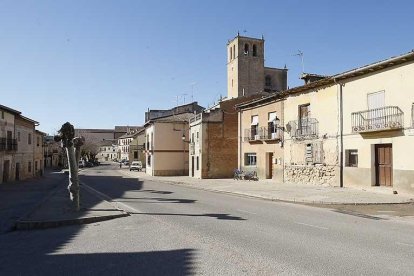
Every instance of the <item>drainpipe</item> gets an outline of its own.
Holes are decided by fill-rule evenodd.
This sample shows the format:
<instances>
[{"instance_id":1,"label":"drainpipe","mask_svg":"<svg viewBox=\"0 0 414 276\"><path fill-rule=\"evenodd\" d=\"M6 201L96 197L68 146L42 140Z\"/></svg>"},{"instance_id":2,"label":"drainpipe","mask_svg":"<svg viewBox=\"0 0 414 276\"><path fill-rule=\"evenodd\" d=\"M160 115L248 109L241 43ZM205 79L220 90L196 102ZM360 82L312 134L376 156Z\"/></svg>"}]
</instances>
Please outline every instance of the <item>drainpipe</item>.
<instances>
[{"instance_id":1,"label":"drainpipe","mask_svg":"<svg viewBox=\"0 0 414 276\"><path fill-rule=\"evenodd\" d=\"M238 169L241 170L241 165L242 159L241 161L242 151L242 131L243 133L242 124L242 110L239 110L238 114L239 126L239 135L238 142L239 146L238 155Z\"/></svg>"},{"instance_id":2,"label":"drainpipe","mask_svg":"<svg viewBox=\"0 0 414 276\"><path fill-rule=\"evenodd\" d=\"M340 158L339 162L340 172L340 187L342 188L344 183L343 182L343 156L344 156L343 149L343 84L339 83L336 82L336 79L334 79L334 81L338 86L339 84L339 110L340 120L339 124L340 148Z\"/></svg>"}]
</instances>

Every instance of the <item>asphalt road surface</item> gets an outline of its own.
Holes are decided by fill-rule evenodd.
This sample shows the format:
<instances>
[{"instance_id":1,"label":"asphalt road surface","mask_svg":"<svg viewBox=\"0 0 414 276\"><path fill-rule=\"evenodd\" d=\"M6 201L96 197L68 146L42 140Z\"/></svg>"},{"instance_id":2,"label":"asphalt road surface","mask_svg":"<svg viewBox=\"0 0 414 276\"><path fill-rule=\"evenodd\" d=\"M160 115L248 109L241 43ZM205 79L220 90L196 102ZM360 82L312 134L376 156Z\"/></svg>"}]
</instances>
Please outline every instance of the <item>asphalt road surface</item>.
<instances>
[{"instance_id":1,"label":"asphalt road surface","mask_svg":"<svg viewBox=\"0 0 414 276\"><path fill-rule=\"evenodd\" d=\"M181 186L132 178L121 172L115 164L84 170L81 181L132 215L129 217L93 224L36 231L11 232L0 236L0 275L25 275L164 275L414 275L414 224L373 216L365 216L323 208L246 198L194 189Z\"/></svg>"}]
</instances>

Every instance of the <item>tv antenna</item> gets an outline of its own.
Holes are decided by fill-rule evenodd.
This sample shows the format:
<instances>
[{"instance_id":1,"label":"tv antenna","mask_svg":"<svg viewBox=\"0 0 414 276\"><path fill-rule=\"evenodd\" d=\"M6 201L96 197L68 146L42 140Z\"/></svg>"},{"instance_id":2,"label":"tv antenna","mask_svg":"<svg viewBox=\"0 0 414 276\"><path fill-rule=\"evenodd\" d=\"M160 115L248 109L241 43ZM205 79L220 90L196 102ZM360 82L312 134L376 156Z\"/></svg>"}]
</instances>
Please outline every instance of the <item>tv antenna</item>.
<instances>
[{"instance_id":1,"label":"tv antenna","mask_svg":"<svg viewBox=\"0 0 414 276\"><path fill-rule=\"evenodd\" d=\"M304 53L300 50L298 50L298 53L293 55L294 56L298 56L301 58L302 72L303 75L304 71Z\"/></svg>"}]
</instances>

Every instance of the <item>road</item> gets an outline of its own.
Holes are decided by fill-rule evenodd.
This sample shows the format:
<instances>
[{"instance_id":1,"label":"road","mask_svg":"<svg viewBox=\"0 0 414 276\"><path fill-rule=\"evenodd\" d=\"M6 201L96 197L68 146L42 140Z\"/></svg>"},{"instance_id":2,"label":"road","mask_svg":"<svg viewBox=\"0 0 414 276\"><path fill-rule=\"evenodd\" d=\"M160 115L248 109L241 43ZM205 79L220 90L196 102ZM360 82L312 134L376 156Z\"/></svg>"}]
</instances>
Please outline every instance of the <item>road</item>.
<instances>
[{"instance_id":1,"label":"road","mask_svg":"<svg viewBox=\"0 0 414 276\"><path fill-rule=\"evenodd\" d=\"M90 275L248 275L414 275L414 225L391 220L382 219L372 216L355 216L322 208L278 202L273 202L204 191L181 186L132 178L112 165L83 170L81 181L132 215L128 217L94 224L28 232L15 232L0 236L0 243L11 250L1 253L0 274L7 275L14 270L24 275L46 275L52 271Z\"/></svg>"}]
</instances>

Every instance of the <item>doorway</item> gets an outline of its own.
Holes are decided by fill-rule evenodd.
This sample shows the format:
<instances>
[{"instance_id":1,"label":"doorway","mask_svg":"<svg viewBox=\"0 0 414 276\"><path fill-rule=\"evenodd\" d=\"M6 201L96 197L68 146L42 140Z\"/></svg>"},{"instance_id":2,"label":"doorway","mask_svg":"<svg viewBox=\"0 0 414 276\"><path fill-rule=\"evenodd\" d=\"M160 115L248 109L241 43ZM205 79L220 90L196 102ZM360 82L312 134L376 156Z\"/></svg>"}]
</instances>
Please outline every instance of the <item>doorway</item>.
<instances>
[{"instance_id":1,"label":"doorway","mask_svg":"<svg viewBox=\"0 0 414 276\"><path fill-rule=\"evenodd\" d=\"M270 152L266 153L266 179L272 179L273 175L273 152Z\"/></svg>"},{"instance_id":2,"label":"doorway","mask_svg":"<svg viewBox=\"0 0 414 276\"><path fill-rule=\"evenodd\" d=\"M375 147L375 171L376 179L375 186L392 186L392 144L376 144Z\"/></svg>"},{"instance_id":3,"label":"doorway","mask_svg":"<svg viewBox=\"0 0 414 276\"><path fill-rule=\"evenodd\" d=\"M15 178L16 181L20 180L20 163L16 163Z\"/></svg>"},{"instance_id":4,"label":"doorway","mask_svg":"<svg viewBox=\"0 0 414 276\"><path fill-rule=\"evenodd\" d=\"M5 160L3 166L3 183L8 182L9 178L10 162L9 160Z\"/></svg>"},{"instance_id":5,"label":"doorway","mask_svg":"<svg viewBox=\"0 0 414 276\"><path fill-rule=\"evenodd\" d=\"M191 163L191 176L194 177L194 162L195 164L194 160L194 156L192 156Z\"/></svg>"}]
</instances>

